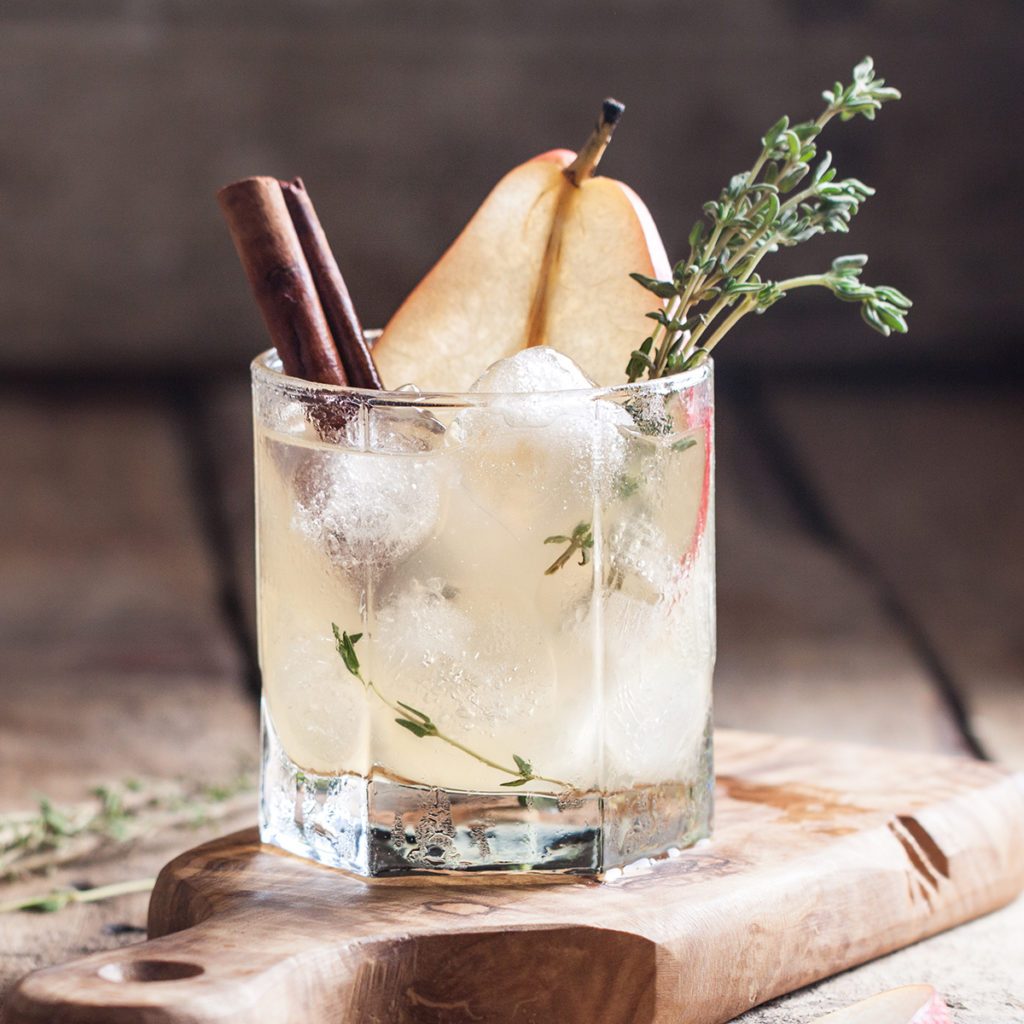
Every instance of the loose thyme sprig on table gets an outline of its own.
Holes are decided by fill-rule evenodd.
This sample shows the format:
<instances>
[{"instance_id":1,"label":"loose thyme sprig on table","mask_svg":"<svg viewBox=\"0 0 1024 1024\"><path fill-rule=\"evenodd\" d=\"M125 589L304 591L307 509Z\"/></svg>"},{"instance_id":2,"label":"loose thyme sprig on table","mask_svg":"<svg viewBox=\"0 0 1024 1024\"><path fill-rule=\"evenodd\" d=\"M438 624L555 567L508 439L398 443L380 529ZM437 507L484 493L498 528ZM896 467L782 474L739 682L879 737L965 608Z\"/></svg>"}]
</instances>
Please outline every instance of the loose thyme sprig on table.
<instances>
[{"instance_id":1,"label":"loose thyme sprig on table","mask_svg":"<svg viewBox=\"0 0 1024 1024\"><path fill-rule=\"evenodd\" d=\"M647 315L657 323L653 332L632 355L626 370L630 383L646 374L651 380L699 365L738 321L751 312L762 313L790 291L808 286L827 287L839 300L860 303L863 320L884 335L906 332L910 300L893 286L869 286L859 279L868 257L861 255L839 257L826 272L777 281L765 280L756 271L763 257L783 247L792 247L818 234L847 232L852 217L874 190L855 178L837 180L829 152L811 169L817 150L816 139L830 120L848 121L860 114L871 121L884 102L901 98L899 92L875 76L872 58L867 57L853 69L853 82L845 87L839 82L822 94L828 105L816 119L791 125L785 115L763 136L761 152L750 170L733 176L716 201L704 204L705 217L690 230L688 256L675 265L671 280L658 280L639 274L630 275L667 304Z\"/></svg>"},{"instance_id":2,"label":"loose thyme sprig on table","mask_svg":"<svg viewBox=\"0 0 1024 1024\"><path fill-rule=\"evenodd\" d=\"M130 894L148 892L154 888L156 877L147 877L95 887L82 889L71 887L63 887L52 889L44 893L8 901L0 902L0 914L22 911L34 911L42 913L52 913L62 910L70 904L96 902Z\"/></svg>"},{"instance_id":3,"label":"loose thyme sprig on table","mask_svg":"<svg viewBox=\"0 0 1024 1024\"><path fill-rule=\"evenodd\" d=\"M241 769L237 775L221 784L177 780L135 779L96 786L90 792L94 800L64 807L41 795L36 811L12 812L0 815L0 880L17 879L124 850L170 828L200 827L252 807L256 781L248 769ZM72 904L93 902L151 889L156 879L143 877L84 889L64 886L10 900L0 900L0 914L24 910L52 913Z\"/></svg>"},{"instance_id":4,"label":"loose thyme sprig on table","mask_svg":"<svg viewBox=\"0 0 1024 1024\"><path fill-rule=\"evenodd\" d=\"M44 871L111 850L123 850L127 845L172 828L196 827L224 818L250 805L255 791L255 780L249 770L241 769L237 775L221 784L174 780L143 779L99 785L90 790L91 801L61 807L47 797L39 796L37 810L0 814L0 878Z\"/></svg>"},{"instance_id":5,"label":"loose thyme sprig on table","mask_svg":"<svg viewBox=\"0 0 1024 1024\"><path fill-rule=\"evenodd\" d=\"M397 715L395 722L419 738L435 738L457 749L485 765L514 778L499 785L506 787L518 787L533 781L548 782L568 791L573 788L570 783L534 772L532 764L517 754L512 755L515 767L503 765L475 751L443 733L428 715L400 701L392 701L377 688L374 682L364 677L355 648L356 643L361 639L363 633L349 634L332 622L332 631L335 641L336 649L349 673L361 682L365 689L373 694Z\"/></svg>"}]
</instances>

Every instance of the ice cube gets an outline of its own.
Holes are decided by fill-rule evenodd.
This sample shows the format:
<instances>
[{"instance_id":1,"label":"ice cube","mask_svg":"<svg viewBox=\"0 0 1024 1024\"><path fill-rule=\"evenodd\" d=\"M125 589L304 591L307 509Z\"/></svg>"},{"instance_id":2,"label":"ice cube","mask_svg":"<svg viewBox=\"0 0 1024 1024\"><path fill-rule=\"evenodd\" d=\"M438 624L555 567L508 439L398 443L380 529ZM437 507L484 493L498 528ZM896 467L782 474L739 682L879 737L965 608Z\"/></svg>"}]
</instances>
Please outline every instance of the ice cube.
<instances>
[{"instance_id":1,"label":"ice cube","mask_svg":"<svg viewBox=\"0 0 1024 1024\"><path fill-rule=\"evenodd\" d=\"M402 453L431 451L443 444L444 426L429 410L413 405L396 404L391 406L377 405L370 409L367 419L368 447L376 451L390 451ZM409 385L399 390L409 394L414 398L419 395L418 389Z\"/></svg>"},{"instance_id":2,"label":"ice cube","mask_svg":"<svg viewBox=\"0 0 1024 1024\"><path fill-rule=\"evenodd\" d=\"M650 436L633 433L628 437L628 454L616 483L616 499L605 506L605 549L611 585L653 601L669 587L680 566L690 561L709 520L711 495L710 488L712 468L707 436L697 433Z\"/></svg>"},{"instance_id":3,"label":"ice cube","mask_svg":"<svg viewBox=\"0 0 1024 1024\"><path fill-rule=\"evenodd\" d=\"M676 579L682 571L679 557L670 553L665 536L658 528L647 510L641 507L635 509L629 508L613 522L608 532L606 545L607 579L610 587L649 603L657 603L663 600L673 587Z\"/></svg>"},{"instance_id":4,"label":"ice cube","mask_svg":"<svg viewBox=\"0 0 1024 1024\"><path fill-rule=\"evenodd\" d=\"M595 388L595 384L573 360L549 346L534 346L520 351L491 365L470 388L472 392L492 394L552 392Z\"/></svg>"},{"instance_id":5,"label":"ice cube","mask_svg":"<svg viewBox=\"0 0 1024 1024\"><path fill-rule=\"evenodd\" d=\"M535 610L508 593L490 589L484 580L473 585L471 589L457 591L436 578L410 581L379 610L373 628L373 670L375 684L392 699L400 700L429 715L441 728L449 732L495 736L506 722L521 730L544 701L554 683L553 659Z\"/></svg>"},{"instance_id":6,"label":"ice cube","mask_svg":"<svg viewBox=\"0 0 1024 1024\"><path fill-rule=\"evenodd\" d=\"M715 654L713 592L709 543L686 568L677 561L669 567L658 562L650 576L639 577L637 564L633 568L634 581L620 589L609 589L579 603L564 616L559 647L560 686L567 687L576 676L580 690L585 693L587 672L594 671L594 686L603 693L604 786L610 790L675 781L691 781L698 769L703 733L710 707L710 687Z\"/></svg>"},{"instance_id":7,"label":"ice cube","mask_svg":"<svg viewBox=\"0 0 1024 1024\"><path fill-rule=\"evenodd\" d=\"M263 643L263 675L268 706L279 740L293 762L310 771L330 774L342 771L365 772L368 768L369 717L367 696L361 683L346 671L336 651L328 627L312 632L282 612L274 621L273 632Z\"/></svg>"},{"instance_id":8,"label":"ice cube","mask_svg":"<svg viewBox=\"0 0 1024 1024\"><path fill-rule=\"evenodd\" d=\"M377 578L429 540L436 530L443 510L445 468L444 455L414 450L407 453L340 450L329 452L309 452L298 465L293 481L296 503L291 526L327 555L333 565L346 573Z\"/></svg>"},{"instance_id":9,"label":"ice cube","mask_svg":"<svg viewBox=\"0 0 1024 1024\"><path fill-rule=\"evenodd\" d=\"M520 540L530 532L550 535L571 532L577 522L592 518L594 500L607 490L625 455L626 443L619 428L630 422L629 414L615 403L585 394L594 384L568 357L542 346L523 350L492 365L470 389L493 396L483 405L466 409L457 416L447 434L447 445L458 450L463 480L473 497Z\"/></svg>"},{"instance_id":10,"label":"ice cube","mask_svg":"<svg viewBox=\"0 0 1024 1024\"><path fill-rule=\"evenodd\" d=\"M670 781L692 781L697 771L710 702L714 652L713 622L706 598L708 588L692 577L671 602L655 605L620 592L606 593L603 604L605 702L606 712L605 755L606 786L612 790Z\"/></svg>"}]
</instances>

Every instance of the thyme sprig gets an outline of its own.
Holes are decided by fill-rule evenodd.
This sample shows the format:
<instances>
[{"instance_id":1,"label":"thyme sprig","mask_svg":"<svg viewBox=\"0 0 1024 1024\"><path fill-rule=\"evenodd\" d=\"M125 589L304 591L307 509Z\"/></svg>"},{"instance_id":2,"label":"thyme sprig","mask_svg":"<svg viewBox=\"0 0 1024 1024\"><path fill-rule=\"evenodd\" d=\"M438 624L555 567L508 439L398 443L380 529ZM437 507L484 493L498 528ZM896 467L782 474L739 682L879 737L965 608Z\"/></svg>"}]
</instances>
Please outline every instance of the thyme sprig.
<instances>
[{"instance_id":1,"label":"thyme sprig","mask_svg":"<svg viewBox=\"0 0 1024 1024\"><path fill-rule=\"evenodd\" d=\"M594 545L594 540L591 524L584 522L579 522L570 535L555 535L547 537L543 543L548 544L568 544L567 548L545 569L545 575L551 575L563 568L574 556L578 552L580 556L579 566L587 565L590 560L590 553Z\"/></svg>"},{"instance_id":2,"label":"thyme sprig","mask_svg":"<svg viewBox=\"0 0 1024 1024\"><path fill-rule=\"evenodd\" d=\"M18 911L33 911L43 913L50 913L60 911L70 904L96 902L124 895L151 891L156 881L155 877L147 877L82 889L71 887L56 888L44 893L0 903L0 914Z\"/></svg>"},{"instance_id":3,"label":"thyme sprig","mask_svg":"<svg viewBox=\"0 0 1024 1024\"><path fill-rule=\"evenodd\" d=\"M435 738L462 752L483 764L505 774L512 776L512 780L499 784L504 787L518 787L534 781L548 782L566 790L574 788L570 783L534 772L532 764L517 754L512 755L516 767L503 765L468 747L444 733L429 715L401 701L393 701L383 694L373 682L364 676L355 647L363 633L350 634L341 630L337 624L331 623L336 649L349 673L361 682L366 690L373 693L381 702L396 714L395 722L419 738Z\"/></svg>"},{"instance_id":4,"label":"thyme sprig","mask_svg":"<svg viewBox=\"0 0 1024 1024\"><path fill-rule=\"evenodd\" d=\"M594 540L592 524L582 520L569 535L556 535L545 538L544 544L563 543L569 545L545 570L544 575L552 575L567 565L576 553L580 554L578 565L584 566L590 563ZM639 476L624 472L618 474L613 481L612 498L618 502L626 502L639 492L644 474L642 470ZM631 412L641 432L650 435L660 435L663 431L660 420L652 419L648 411L642 408L634 408ZM686 452L699 444L697 437L687 436L667 443L668 450L677 453ZM671 431L671 423L666 416L663 421Z\"/></svg>"},{"instance_id":5,"label":"thyme sprig","mask_svg":"<svg viewBox=\"0 0 1024 1024\"><path fill-rule=\"evenodd\" d=\"M240 770L236 776L222 783L145 779L133 779L96 785L90 792L91 800L63 807L47 796L39 796L37 810L0 814L0 877L21 875L50 869L125 846L172 828L198 827L250 807L256 784L250 771Z\"/></svg>"},{"instance_id":6,"label":"thyme sprig","mask_svg":"<svg viewBox=\"0 0 1024 1024\"><path fill-rule=\"evenodd\" d=\"M638 273L631 276L667 304L648 315L657 326L630 358L626 371L630 383L646 374L651 380L699 365L738 321L751 312L763 313L793 289L811 286L825 287L843 301L860 303L863 320L884 335L906 332L910 299L891 286L869 286L859 279L868 257L861 255L839 257L827 272L777 281L763 279L756 269L767 254L798 244L820 234L847 232L852 218L874 190L855 178L839 180L829 152L811 169L817 153L816 140L830 120L848 121L859 115L872 121L883 103L900 98L900 93L875 76L873 61L869 56L855 67L850 85L839 83L822 94L827 106L815 120L792 124L784 115L761 138L761 151L750 170L734 175L717 199L704 205L705 219L698 220L689 234L689 254L674 266L671 280L658 280Z\"/></svg>"},{"instance_id":7,"label":"thyme sprig","mask_svg":"<svg viewBox=\"0 0 1024 1024\"><path fill-rule=\"evenodd\" d=\"M134 779L97 785L90 791L92 800L72 805L59 805L47 796L39 796L37 810L0 814L0 878L12 879L44 872L109 853L122 853L128 846L173 828L198 827L251 808L256 783L250 770L242 768L236 776L222 783L148 779ZM29 896L0 902L0 914L17 911L56 912L71 904L97 902L125 894L150 891L156 879L139 878L88 888L63 886Z\"/></svg>"}]
</instances>

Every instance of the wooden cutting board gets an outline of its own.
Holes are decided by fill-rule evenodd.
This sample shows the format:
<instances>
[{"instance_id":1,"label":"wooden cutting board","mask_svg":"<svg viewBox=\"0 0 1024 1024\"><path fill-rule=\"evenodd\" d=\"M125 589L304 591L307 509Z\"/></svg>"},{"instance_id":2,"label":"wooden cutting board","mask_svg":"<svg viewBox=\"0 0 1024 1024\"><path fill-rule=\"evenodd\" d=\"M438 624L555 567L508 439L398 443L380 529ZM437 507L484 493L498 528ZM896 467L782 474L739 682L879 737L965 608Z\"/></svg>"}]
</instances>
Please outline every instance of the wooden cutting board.
<instances>
[{"instance_id":1,"label":"wooden cutting board","mask_svg":"<svg viewBox=\"0 0 1024 1024\"><path fill-rule=\"evenodd\" d=\"M151 899L148 942L36 972L21 982L6 1009L6 1024L105 1022L256 1024L534 1022L718 1024L773 997L1004 905L1024 887L1024 779L987 763L719 730L715 839L668 861L606 882L524 875L397 879L368 882L259 845L255 830L237 833L183 854L164 868Z\"/></svg>"}]
</instances>

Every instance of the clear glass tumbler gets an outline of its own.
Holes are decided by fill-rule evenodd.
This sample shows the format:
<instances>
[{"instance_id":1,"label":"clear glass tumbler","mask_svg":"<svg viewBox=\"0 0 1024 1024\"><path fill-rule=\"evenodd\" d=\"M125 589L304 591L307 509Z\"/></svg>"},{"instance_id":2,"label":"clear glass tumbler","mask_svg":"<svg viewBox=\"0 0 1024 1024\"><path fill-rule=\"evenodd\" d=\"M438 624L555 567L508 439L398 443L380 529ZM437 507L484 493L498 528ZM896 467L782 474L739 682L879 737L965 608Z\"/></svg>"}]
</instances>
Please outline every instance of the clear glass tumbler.
<instances>
[{"instance_id":1,"label":"clear glass tumbler","mask_svg":"<svg viewBox=\"0 0 1024 1024\"><path fill-rule=\"evenodd\" d=\"M369 876L444 870L543 870L598 873L690 845L709 833L712 808L711 683L715 652L713 486L713 382L710 364L665 380L589 390L513 394L374 392L318 385L285 376L273 350L253 361L259 596L259 641L263 691L262 840L323 863Z\"/></svg>"}]
</instances>

